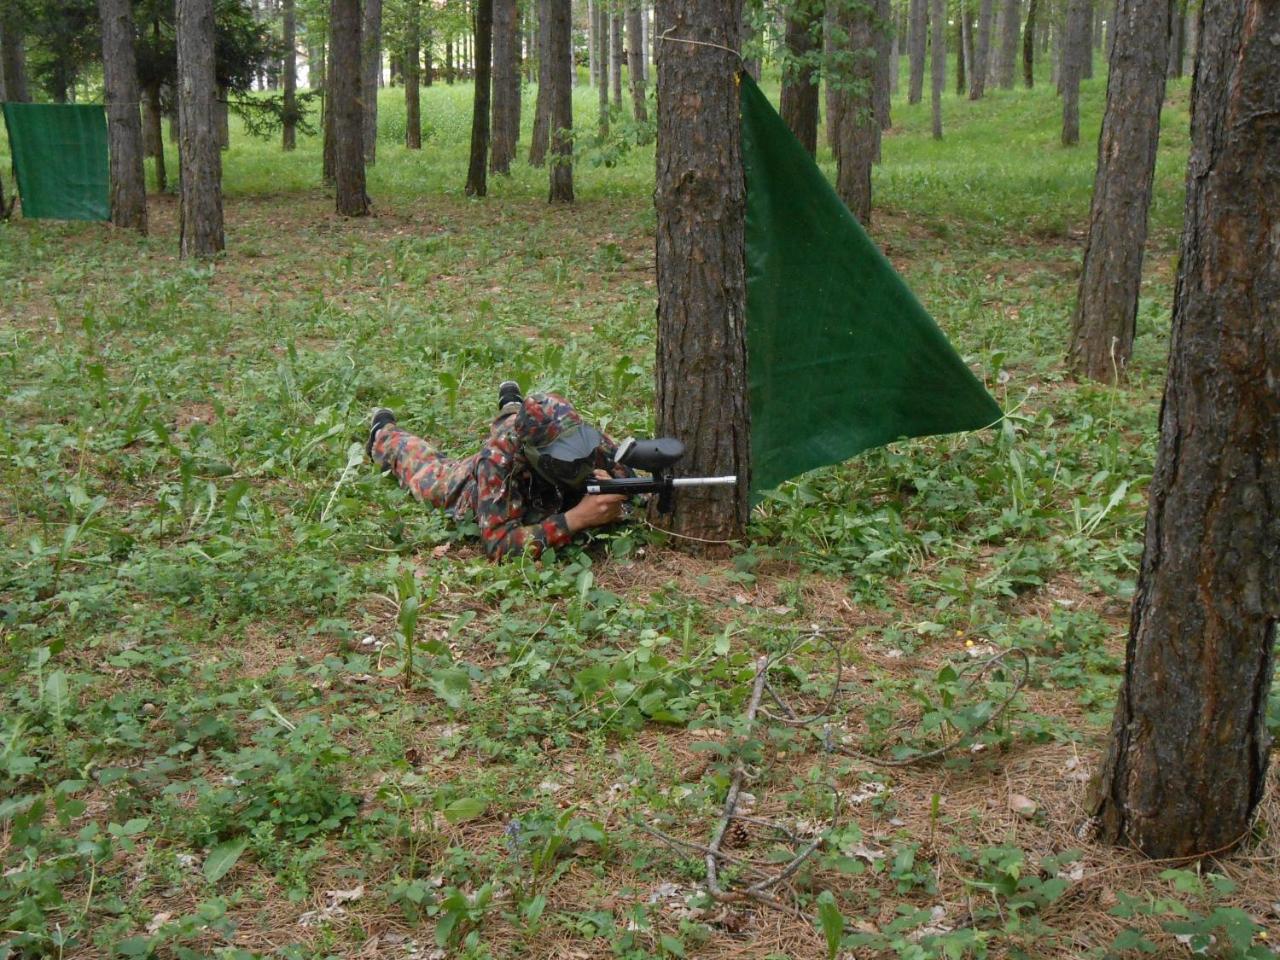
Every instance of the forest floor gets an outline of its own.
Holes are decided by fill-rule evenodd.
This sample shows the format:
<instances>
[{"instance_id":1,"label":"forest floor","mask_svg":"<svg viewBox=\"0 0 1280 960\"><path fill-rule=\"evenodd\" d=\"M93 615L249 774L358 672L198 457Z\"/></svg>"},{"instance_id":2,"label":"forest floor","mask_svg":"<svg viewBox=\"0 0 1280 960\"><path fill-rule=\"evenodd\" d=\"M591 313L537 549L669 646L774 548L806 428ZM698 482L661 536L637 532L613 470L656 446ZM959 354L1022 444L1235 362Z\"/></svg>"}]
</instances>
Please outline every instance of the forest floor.
<instances>
[{"instance_id":1,"label":"forest floor","mask_svg":"<svg viewBox=\"0 0 1280 960\"><path fill-rule=\"evenodd\" d=\"M372 219L343 221L320 186L314 138L290 156L237 134L226 159L228 253L208 265L177 260L175 199L155 196L146 240L99 225L14 220L0 230L0 957L823 957L980 957L1269 956L1280 931L1276 801L1268 795L1254 835L1232 856L1196 864L1152 863L1093 839L1085 795L1110 723L1137 563L1166 347L1187 143L1186 83L1170 90L1133 374L1120 390L1071 382L1061 366L1086 214L1104 82L1085 86L1083 146L1057 146L1058 105L1050 90L996 92L979 104L948 97L948 140L930 141L926 108L895 105L871 232L1010 415L1002 430L896 444L787 484L756 509L749 540L725 562L690 558L642 526L611 533L538 562L488 563L467 530L423 509L361 460L368 411L387 404L408 427L462 453L484 432L500 379L564 392L615 435L652 431L654 328L652 149L619 141L583 151L572 209L543 203L545 172L519 167L481 202L463 199L467 88L433 88L423 100L430 134L421 156L398 147L404 110L385 92ZM722 881L733 890L780 872L795 852L822 840L774 890L781 906L709 900L703 855L734 779L744 786ZM768 692L753 726L745 721L760 656L770 655Z\"/></svg>"}]
</instances>

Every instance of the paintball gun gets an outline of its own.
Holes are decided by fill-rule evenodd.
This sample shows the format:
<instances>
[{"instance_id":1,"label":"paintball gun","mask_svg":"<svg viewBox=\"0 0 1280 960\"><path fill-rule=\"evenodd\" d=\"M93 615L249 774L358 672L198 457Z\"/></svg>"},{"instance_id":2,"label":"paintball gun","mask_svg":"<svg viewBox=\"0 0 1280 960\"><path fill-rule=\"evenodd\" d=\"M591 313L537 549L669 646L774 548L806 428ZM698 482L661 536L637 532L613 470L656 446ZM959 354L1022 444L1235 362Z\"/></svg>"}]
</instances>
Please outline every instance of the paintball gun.
<instances>
[{"instance_id":1,"label":"paintball gun","mask_svg":"<svg viewBox=\"0 0 1280 960\"><path fill-rule=\"evenodd\" d=\"M674 507L673 494L677 487L733 485L737 483L737 476L707 477L674 477L672 471L673 465L685 454L685 447L680 440L668 437L643 440L628 438L620 443L614 458L616 463L648 472L651 477L640 477L604 479L592 478L587 481L586 490L587 494L623 494L629 496L657 493L657 510L665 515L671 513Z\"/></svg>"}]
</instances>

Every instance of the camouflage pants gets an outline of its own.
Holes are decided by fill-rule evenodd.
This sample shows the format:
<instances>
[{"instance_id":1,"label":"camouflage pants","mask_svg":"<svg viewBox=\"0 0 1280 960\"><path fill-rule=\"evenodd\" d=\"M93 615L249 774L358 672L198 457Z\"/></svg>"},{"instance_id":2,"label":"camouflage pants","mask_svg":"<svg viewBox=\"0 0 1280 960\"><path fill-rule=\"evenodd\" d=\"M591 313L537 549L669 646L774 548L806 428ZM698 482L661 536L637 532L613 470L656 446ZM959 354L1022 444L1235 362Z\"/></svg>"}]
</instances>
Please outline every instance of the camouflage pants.
<instances>
[{"instance_id":1,"label":"camouflage pants","mask_svg":"<svg viewBox=\"0 0 1280 960\"><path fill-rule=\"evenodd\" d=\"M419 500L440 508L454 508L474 478L475 465L480 453L461 459L447 458L428 442L392 424L379 431L372 448L373 459L379 466L395 475L403 487L407 489Z\"/></svg>"}]
</instances>

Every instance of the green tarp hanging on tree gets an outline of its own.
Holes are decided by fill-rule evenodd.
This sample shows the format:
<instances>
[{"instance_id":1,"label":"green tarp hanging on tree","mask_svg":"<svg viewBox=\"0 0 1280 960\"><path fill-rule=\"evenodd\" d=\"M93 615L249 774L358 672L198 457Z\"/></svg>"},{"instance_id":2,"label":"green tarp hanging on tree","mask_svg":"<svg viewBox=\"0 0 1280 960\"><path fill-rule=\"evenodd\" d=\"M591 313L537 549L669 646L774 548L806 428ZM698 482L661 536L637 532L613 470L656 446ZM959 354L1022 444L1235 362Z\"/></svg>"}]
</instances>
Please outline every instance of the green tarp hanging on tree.
<instances>
[{"instance_id":1,"label":"green tarp hanging on tree","mask_svg":"<svg viewBox=\"0 0 1280 960\"><path fill-rule=\"evenodd\" d=\"M741 76L742 146L746 176L747 335L752 438L752 497L810 469L848 459L861 451L902 438L980 429L1000 420L1002 411L837 195L831 185L749 76Z\"/></svg>"},{"instance_id":2,"label":"green tarp hanging on tree","mask_svg":"<svg viewBox=\"0 0 1280 960\"><path fill-rule=\"evenodd\" d=\"M102 105L37 104L5 102L3 110L24 218L76 220L108 220L110 215L108 153L105 114Z\"/></svg>"}]
</instances>

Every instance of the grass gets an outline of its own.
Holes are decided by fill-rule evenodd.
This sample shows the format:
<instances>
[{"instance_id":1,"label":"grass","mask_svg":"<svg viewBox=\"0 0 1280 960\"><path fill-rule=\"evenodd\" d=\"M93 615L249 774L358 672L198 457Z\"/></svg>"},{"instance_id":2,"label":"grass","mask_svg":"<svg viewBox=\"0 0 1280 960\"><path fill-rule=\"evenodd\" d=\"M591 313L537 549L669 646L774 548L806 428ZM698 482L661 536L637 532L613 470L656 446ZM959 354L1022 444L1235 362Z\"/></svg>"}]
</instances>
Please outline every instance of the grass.
<instances>
[{"instance_id":1,"label":"grass","mask_svg":"<svg viewBox=\"0 0 1280 960\"><path fill-rule=\"evenodd\" d=\"M469 88L434 86L423 99L430 134L420 155L398 146L402 106L384 91L378 163L369 172L376 217L344 222L317 181L318 144L306 137L292 156L237 134L225 159L228 254L208 266L177 261L174 198L154 197L146 240L94 224L0 224L0 644L0 953L19 956L814 957L828 952L819 914L858 957L1166 956L1213 941L1218 956L1260 956L1276 930L1271 801L1245 855L1191 871L1147 863L1082 836L1085 784L1107 732L1136 568L1164 358L1186 151L1186 84L1171 85L1132 383L1120 391L1069 382L1061 366L1104 85L1085 84L1081 148L1059 147L1052 91L997 91L979 104L948 96L945 141L929 140L927 107L898 105L876 177L876 237L1012 415L1003 432L901 443L790 483L757 510L750 545L725 564L686 558L641 527L608 534L538 563L489 564L469 536L358 463L367 410L387 403L409 427L461 452L483 431L499 379L564 391L617 435L651 429L654 332L652 148L588 148L577 167L578 205L558 210L544 204L545 174L518 163L483 202L463 198ZM701 855L662 844L635 821L705 844L738 760L750 765L754 815L826 840L784 888L799 916L704 898ZM772 681L799 714L835 703L821 725L742 724L756 655L786 654ZM734 855L764 861L787 852L773 829L750 823ZM972 665L1015 646L1031 655L1025 685L1010 667L973 677ZM947 759L891 768L867 759L917 756L959 736ZM590 127L593 92L580 88L576 104Z\"/></svg>"}]
</instances>

